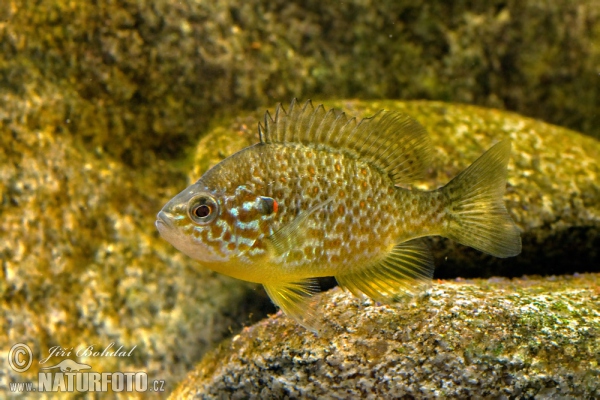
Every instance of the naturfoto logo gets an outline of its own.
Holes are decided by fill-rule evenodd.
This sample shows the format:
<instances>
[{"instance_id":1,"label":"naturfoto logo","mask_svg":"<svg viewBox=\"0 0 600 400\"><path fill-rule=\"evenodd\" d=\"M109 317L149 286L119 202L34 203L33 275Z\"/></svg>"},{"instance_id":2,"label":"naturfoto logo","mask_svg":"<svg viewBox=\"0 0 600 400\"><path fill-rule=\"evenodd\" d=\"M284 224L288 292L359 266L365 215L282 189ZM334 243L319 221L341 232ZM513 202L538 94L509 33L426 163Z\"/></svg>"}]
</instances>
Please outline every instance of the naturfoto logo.
<instances>
[{"instance_id":1,"label":"naturfoto logo","mask_svg":"<svg viewBox=\"0 0 600 400\"><path fill-rule=\"evenodd\" d=\"M165 392L164 380L149 380L146 372L95 372L91 365L79 362L67 357L130 357L136 346L126 351L122 346L116 347L114 343L110 343L107 347L99 348L93 345L79 347L77 350L55 346L49 349L49 355L39 361L40 369L37 382L10 382L10 391L15 393L34 392L119 392ZM8 362L14 372L21 373L26 371L32 366L33 352L29 346L19 342L11 348L8 354ZM54 357L64 358L60 361L48 362ZM54 365L43 366L46 363Z\"/></svg>"}]
</instances>

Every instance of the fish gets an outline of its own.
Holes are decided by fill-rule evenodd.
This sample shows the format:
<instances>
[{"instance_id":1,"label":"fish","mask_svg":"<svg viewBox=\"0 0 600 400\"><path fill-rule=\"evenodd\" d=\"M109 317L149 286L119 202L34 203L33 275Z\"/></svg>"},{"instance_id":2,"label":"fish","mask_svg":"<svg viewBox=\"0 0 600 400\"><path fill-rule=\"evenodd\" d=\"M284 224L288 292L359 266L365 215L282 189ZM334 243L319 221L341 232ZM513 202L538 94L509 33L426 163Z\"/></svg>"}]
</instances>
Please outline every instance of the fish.
<instances>
[{"instance_id":1,"label":"fish","mask_svg":"<svg viewBox=\"0 0 600 400\"><path fill-rule=\"evenodd\" d=\"M496 257L506 258L521 253L520 231L508 213L503 202L511 144L510 140L501 140L444 186L432 191L417 190L410 185L423 176L432 158L432 145L424 127L410 116L396 111L382 110L370 117L359 120L342 111L293 100L287 110L279 103L273 117L267 110L263 123L258 123L259 142L228 157L210 169L197 181L172 198L157 215L156 226L161 236L178 250L216 272L243 280L262 284L271 300L287 315L307 329L318 332L322 324L312 296L319 291L317 278L333 276L341 287L360 297L365 296L382 303L392 303L423 290L432 280L435 261L423 237L439 235Z\"/></svg>"}]
</instances>

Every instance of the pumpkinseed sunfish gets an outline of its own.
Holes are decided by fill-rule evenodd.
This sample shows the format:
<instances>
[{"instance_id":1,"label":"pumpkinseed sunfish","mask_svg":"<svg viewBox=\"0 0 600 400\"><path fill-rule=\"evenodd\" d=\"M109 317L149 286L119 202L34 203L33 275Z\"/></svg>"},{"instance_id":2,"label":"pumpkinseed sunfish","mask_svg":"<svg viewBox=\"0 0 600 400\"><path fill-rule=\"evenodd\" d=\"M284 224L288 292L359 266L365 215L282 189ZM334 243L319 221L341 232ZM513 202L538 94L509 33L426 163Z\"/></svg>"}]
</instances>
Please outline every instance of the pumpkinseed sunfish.
<instances>
[{"instance_id":1,"label":"pumpkinseed sunfish","mask_svg":"<svg viewBox=\"0 0 600 400\"><path fill-rule=\"evenodd\" d=\"M424 128L412 118L398 112L382 111L359 122L337 110L326 111L322 105L314 108L310 101L302 105L293 100L287 112L279 104L273 119L267 111L263 127L259 122L259 142L225 159L168 202L158 214L156 224L161 236L182 252L214 271L240 279L263 284L271 300L289 316L308 329L318 330L320 320L309 299L316 290L316 277L334 276L339 284L357 296L363 294L377 301L386 302L397 300L401 295L415 292L431 280L434 268L431 254L421 236L440 235L497 257L510 257L521 253L520 232L506 211L503 201L511 145L508 140L500 141L446 185L434 191L420 191L401 188L422 176L431 154L429 139Z\"/></svg>"}]
</instances>

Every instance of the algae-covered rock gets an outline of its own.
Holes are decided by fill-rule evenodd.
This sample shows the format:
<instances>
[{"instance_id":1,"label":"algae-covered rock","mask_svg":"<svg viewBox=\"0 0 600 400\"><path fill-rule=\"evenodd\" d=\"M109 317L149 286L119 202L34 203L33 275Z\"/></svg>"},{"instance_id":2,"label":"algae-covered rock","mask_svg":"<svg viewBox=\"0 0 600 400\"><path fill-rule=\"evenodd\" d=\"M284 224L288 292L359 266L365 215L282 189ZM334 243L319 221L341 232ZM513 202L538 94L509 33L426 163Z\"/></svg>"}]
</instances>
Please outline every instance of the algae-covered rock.
<instances>
[{"instance_id":1,"label":"algae-covered rock","mask_svg":"<svg viewBox=\"0 0 600 400\"><path fill-rule=\"evenodd\" d=\"M148 164L155 156L176 158L202 132L215 113L233 112L289 98L313 96L375 98L421 98L471 103L513 110L599 136L600 87L597 68L600 62L600 4L597 0L547 1L542 0L469 2L456 3L443 0L393 1L268 1L124 0L100 2L53 0L0 1L0 95L4 90L26 101L50 102L61 97L65 107L43 111L69 123L58 125L64 132L81 138L88 151L98 147L132 165ZM2 111L18 119L20 106L0 101ZM43 115L30 114L31 124L42 123Z\"/></svg>"},{"instance_id":2,"label":"algae-covered rock","mask_svg":"<svg viewBox=\"0 0 600 400\"><path fill-rule=\"evenodd\" d=\"M3 372L0 376L0 391L13 381L36 381L39 368L55 365L64 358L86 363L96 372L143 371L152 379L166 380L165 390L170 390L211 346L249 322L248 315L254 308L244 300L250 285L205 271L194 262L178 252L158 236L154 224L157 211L185 183L185 175L161 162L142 171L129 169L101 152L89 153L56 127L69 122L45 119L43 129L29 129L29 114L43 115L46 109L57 108L59 113L67 106L59 99L49 103L41 98L36 102L22 103L22 119L3 120L0 129L0 230L2 237L0 244L0 317ZM8 351L16 343L25 343L33 350L33 364L26 373L16 373L7 362ZM76 352L90 346L99 351L111 346L113 352L121 346L131 355L126 357L77 357ZM38 364L56 345L72 354L53 357L43 364Z\"/></svg>"},{"instance_id":3,"label":"algae-covered rock","mask_svg":"<svg viewBox=\"0 0 600 400\"><path fill-rule=\"evenodd\" d=\"M345 399L368 398L572 398L594 398L600 396L600 274L543 278L442 281L436 283L425 293L413 299L390 306L356 298L338 288L322 294L318 301L324 326L320 335L314 335L280 313L249 327L206 357L172 394L172 398L330 398Z\"/></svg>"},{"instance_id":4,"label":"algae-covered rock","mask_svg":"<svg viewBox=\"0 0 600 400\"><path fill-rule=\"evenodd\" d=\"M600 271L600 145L600 141L566 129L503 111L472 106L422 101L367 101L345 100L325 102L326 106L339 108L360 118L372 115L380 109L399 110L417 119L429 131L434 147L435 153L425 180L415 186L421 189L433 189L443 185L469 165L495 143L508 137L512 142L512 154L508 169L508 181L505 198L508 211L522 231L523 251L517 258L499 259L442 238L430 239L436 258L436 277L457 277L520 276L524 274L551 274ZM257 121L262 121L264 109L251 115L224 121L205 136L198 144L191 179L197 179L210 166L238 150L258 141Z\"/></svg>"},{"instance_id":5,"label":"algae-covered rock","mask_svg":"<svg viewBox=\"0 0 600 400\"><path fill-rule=\"evenodd\" d=\"M15 343L26 343L34 350L34 364L28 373L18 374L9 369L0 382L31 380L41 365L36 364L53 346L76 349L90 344L103 348L113 342L133 350L131 358L92 357L76 359L91 365L95 371L147 371L154 379L167 379L168 389L216 342L249 322L250 312L258 319L271 309L263 291L247 292L255 287L208 272L160 239L154 227L155 214L164 203L186 185L187 165L171 165L155 160L143 169L131 169L98 148L92 152L65 132L71 121L59 118L67 112L68 102L59 96L50 101L51 87L30 102L8 94L4 98L18 108L19 118L12 118L0 108L0 136L7 139L0 145L0 186L2 197L0 212L2 278L0 282L0 326L6 327L0 341L4 353ZM510 212L523 230L524 250L522 256L501 261L444 240L434 241L438 276L520 275L528 271L547 273L559 270L585 271L598 267L598 142L574 132L504 112L441 103L385 101L374 102L342 101L327 103L357 115L369 115L381 108L404 110L424 124L432 136L436 154L426 180L418 187L430 188L446 182L499 139L509 136L514 140L506 199ZM230 120L215 121L213 131L199 143L191 179L197 179L202 171L238 149L256 141L256 121L263 111Z\"/></svg>"}]
</instances>

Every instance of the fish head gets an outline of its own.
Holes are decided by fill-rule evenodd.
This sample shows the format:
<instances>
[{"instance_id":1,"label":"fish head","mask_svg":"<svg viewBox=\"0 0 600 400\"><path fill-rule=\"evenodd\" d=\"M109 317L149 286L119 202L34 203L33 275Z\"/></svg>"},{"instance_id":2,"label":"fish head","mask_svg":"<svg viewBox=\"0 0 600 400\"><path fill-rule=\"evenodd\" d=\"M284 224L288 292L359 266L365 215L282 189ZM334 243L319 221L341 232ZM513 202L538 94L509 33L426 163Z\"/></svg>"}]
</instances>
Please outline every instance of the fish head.
<instances>
[{"instance_id":1,"label":"fish head","mask_svg":"<svg viewBox=\"0 0 600 400\"><path fill-rule=\"evenodd\" d=\"M277 210L277 204L273 199L254 194L243 185L228 190L211 188L201 180L187 188L170 200L157 215L156 226L162 237L183 253L199 261L206 266L216 271L245 280L251 280L248 275L252 269L250 264L254 263L268 251L264 239L270 232L270 222ZM240 264L246 264L248 271L240 270Z\"/></svg>"},{"instance_id":2,"label":"fish head","mask_svg":"<svg viewBox=\"0 0 600 400\"><path fill-rule=\"evenodd\" d=\"M228 256L219 251L220 246L213 242L213 232L218 225L217 221L221 212L223 201L222 196L198 182L184 190L171 199L157 214L156 226L161 236L184 254L205 263L225 262Z\"/></svg>"}]
</instances>

